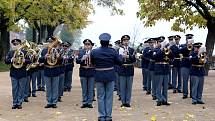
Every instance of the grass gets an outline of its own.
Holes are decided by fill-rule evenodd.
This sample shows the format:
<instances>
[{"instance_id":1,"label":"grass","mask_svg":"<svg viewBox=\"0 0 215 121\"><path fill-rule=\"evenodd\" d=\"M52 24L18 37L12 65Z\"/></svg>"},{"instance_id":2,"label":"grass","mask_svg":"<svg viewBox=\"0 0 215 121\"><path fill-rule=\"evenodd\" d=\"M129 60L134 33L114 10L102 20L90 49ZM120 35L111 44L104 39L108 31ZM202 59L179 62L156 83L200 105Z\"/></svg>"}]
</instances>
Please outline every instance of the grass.
<instances>
[{"instance_id":1,"label":"grass","mask_svg":"<svg viewBox=\"0 0 215 121\"><path fill-rule=\"evenodd\" d=\"M10 67L10 65L6 65L3 61L0 61L0 72L2 72L9 71Z\"/></svg>"}]
</instances>

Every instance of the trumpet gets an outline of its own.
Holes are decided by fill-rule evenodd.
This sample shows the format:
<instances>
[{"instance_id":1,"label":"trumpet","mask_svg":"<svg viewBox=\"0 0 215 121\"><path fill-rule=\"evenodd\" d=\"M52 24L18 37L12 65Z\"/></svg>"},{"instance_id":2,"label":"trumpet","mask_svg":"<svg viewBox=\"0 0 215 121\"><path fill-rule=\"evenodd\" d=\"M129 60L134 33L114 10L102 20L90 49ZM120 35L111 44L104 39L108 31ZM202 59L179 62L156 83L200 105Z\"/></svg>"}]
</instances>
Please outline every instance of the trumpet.
<instances>
[{"instance_id":1,"label":"trumpet","mask_svg":"<svg viewBox=\"0 0 215 121\"><path fill-rule=\"evenodd\" d=\"M202 53L200 53L199 58L199 63L204 64L206 60L206 53L204 52Z\"/></svg>"},{"instance_id":2,"label":"trumpet","mask_svg":"<svg viewBox=\"0 0 215 121\"><path fill-rule=\"evenodd\" d=\"M25 57L25 55L23 51L22 53L22 49L27 50L29 50L27 49L31 46L30 45L27 41L23 41L25 42L21 43L20 47L14 52L13 58L15 58L15 62L14 60L12 64L14 68L18 68L17 69L22 67L24 63L23 60Z\"/></svg>"},{"instance_id":3,"label":"trumpet","mask_svg":"<svg viewBox=\"0 0 215 121\"><path fill-rule=\"evenodd\" d=\"M193 47L193 45L192 44L188 44L187 47L188 50L191 51Z\"/></svg>"},{"instance_id":4,"label":"trumpet","mask_svg":"<svg viewBox=\"0 0 215 121\"><path fill-rule=\"evenodd\" d=\"M163 48L164 55L165 55L164 59L165 61L169 61L169 57L168 56L170 53L170 49L168 48Z\"/></svg>"}]
</instances>

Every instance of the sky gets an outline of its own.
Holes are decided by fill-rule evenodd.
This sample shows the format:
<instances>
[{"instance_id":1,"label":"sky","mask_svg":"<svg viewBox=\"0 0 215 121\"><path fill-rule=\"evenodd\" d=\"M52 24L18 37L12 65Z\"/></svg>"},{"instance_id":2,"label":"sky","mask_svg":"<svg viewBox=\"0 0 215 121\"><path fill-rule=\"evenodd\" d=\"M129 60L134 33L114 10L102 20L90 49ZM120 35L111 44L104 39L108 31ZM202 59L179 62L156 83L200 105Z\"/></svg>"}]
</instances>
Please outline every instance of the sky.
<instances>
[{"instance_id":1,"label":"sky","mask_svg":"<svg viewBox=\"0 0 215 121\"><path fill-rule=\"evenodd\" d=\"M90 15L89 18L90 21L93 21L93 23L89 25L83 30L83 34L82 35L81 40L83 40L87 38L92 40L94 43L99 44L99 41L98 36L102 33L106 32L111 34L112 38L111 39L111 43L121 38L121 36L127 34L131 36L134 35L134 30L138 31L139 34L137 35L138 39L138 43L143 42L143 39L149 37L158 37L162 35L166 37L170 35L176 35L176 34L181 36L181 44L185 43L185 34L190 33L194 34L194 41L197 42L201 42L204 44L206 39L207 33L207 29L200 29L197 27L195 28L191 31L188 30L184 33L177 32L173 31L171 31L171 23L169 22L161 21L157 23L154 27L146 28L144 27L142 23L136 16L136 12L138 11L139 7L137 0L125 0L124 4L120 7L124 10L125 15L121 16L119 15L111 16L110 10L105 8L100 7L96 7L95 10L95 14Z\"/></svg>"}]
</instances>

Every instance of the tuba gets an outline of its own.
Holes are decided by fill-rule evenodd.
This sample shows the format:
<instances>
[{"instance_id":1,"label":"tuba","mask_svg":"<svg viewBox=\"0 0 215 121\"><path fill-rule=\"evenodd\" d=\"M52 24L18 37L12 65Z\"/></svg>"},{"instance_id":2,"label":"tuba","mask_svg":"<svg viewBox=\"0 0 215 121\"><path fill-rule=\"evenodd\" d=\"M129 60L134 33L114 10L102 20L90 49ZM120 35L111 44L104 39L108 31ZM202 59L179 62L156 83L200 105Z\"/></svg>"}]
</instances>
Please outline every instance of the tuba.
<instances>
[{"instance_id":1,"label":"tuba","mask_svg":"<svg viewBox=\"0 0 215 121\"><path fill-rule=\"evenodd\" d=\"M27 69L27 72L30 68L34 68L37 67L38 64L37 64L39 60L39 55L41 50L37 45L36 43L31 42L30 45L31 45L31 49L28 50L26 54L27 58L28 56L29 58L30 59L32 63L27 65L26 71Z\"/></svg>"},{"instance_id":2,"label":"tuba","mask_svg":"<svg viewBox=\"0 0 215 121\"><path fill-rule=\"evenodd\" d=\"M29 50L27 49L31 46L30 45L27 41L23 41L25 42L21 43L20 47L16 50L15 51L13 55L13 58L15 58L15 62L14 60L12 64L14 68L18 68L17 69L22 67L24 63L23 60L25 57L25 55L23 51L22 53L22 49L27 50Z\"/></svg>"},{"instance_id":3,"label":"tuba","mask_svg":"<svg viewBox=\"0 0 215 121\"><path fill-rule=\"evenodd\" d=\"M47 63L52 66L56 65L58 61L58 50L54 47L60 43L62 43L62 40L61 39L56 37L52 37L52 39L51 37L52 41L48 46L47 59Z\"/></svg>"}]
</instances>

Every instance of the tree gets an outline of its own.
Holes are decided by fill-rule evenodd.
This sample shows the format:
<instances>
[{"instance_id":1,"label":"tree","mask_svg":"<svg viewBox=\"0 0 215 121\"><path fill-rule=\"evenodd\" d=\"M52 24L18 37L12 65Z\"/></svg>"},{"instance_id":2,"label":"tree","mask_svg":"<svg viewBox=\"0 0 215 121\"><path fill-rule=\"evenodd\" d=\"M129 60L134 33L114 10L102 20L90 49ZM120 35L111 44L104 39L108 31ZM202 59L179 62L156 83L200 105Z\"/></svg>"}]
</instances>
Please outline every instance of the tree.
<instances>
[{"instance_id":1,"label":"tree","mask_svg":"<svg viewBox=\"0 0 215 121\"><path fill-rule=\"evenodd\" d=\"M174 20L174 22L172 26L172 30L178 31L185 32L186 29L193 29L193 27L197 26L200 28L207 28L208 32L206 41L205 46L206 44L207 51L209 58L211 57L214 49L215 37L215 2L212 1L214 0L138 0L140 7L140 9L138 13L137 11L137 16L142 20L144 21L145 26L153 26L159 20L165 20L167 21Z\"/></svg>"},{"instance_id":2,"label":"tree","mask_svg":"<svg viewBox=\"0 0 215 121\"><path fill-rule=\"evenodd\" d=\"M64 24L68 25L71 30L86 28L88 15L93 12L93 5L91 4L91 0L1 0L0 3L0 25L1 23L0 30L1 35L0 42L0 51L2 52L0 55L0 59L1 61L9 49L9 31L13 29L17 29L18 28L17 23L19 20L23 19L28 23L30 27L34 28L33 30L34 40L36 35L35 28L39 34L43 34L38 36L39 38L39 43L42 36L43 38L44 32L47 27L48 35L52 35L55 28L56 27L60 24L64 23ZM113 0L109 1L105 0L92 0L94 1L99 5L106 6L112 8L115 12L120 11L120 10L115 7L116 3L120 2L122 0Z\"/></svg>"}]
</instances>

